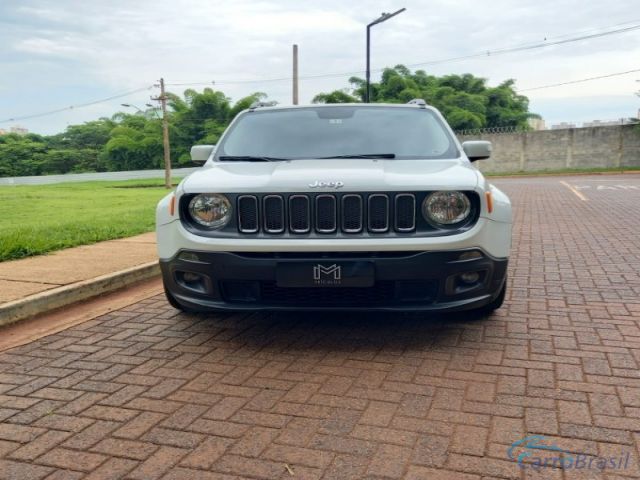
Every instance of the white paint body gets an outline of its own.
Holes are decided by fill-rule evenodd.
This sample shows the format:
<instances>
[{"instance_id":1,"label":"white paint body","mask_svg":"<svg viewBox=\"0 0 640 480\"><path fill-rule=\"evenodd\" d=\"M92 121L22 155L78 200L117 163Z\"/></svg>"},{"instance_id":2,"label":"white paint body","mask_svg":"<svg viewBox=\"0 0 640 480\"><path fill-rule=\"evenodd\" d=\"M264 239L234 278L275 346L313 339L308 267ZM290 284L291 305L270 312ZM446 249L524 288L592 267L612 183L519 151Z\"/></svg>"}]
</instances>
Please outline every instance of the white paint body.
<instances>
[{"instance_id":1,"label":"white paint body","mask_svg":"<svg viewBox=\"0 0 640 480\"><path fill-rule=\"evenodd\" d=\"M439 237L419 237L387 238L383 235L377 238L316 238L310 239L278 238L266 239L244 238L239 234L237 238L210 238L192 234L183 227L178 216L178 208L171 216L169 206L173 193L162 199L157 207L157 244L160 259L167 260L175 256L181 249L216 252L242 252L397 251L443 251L479 248L495 258L508 259L511 245L511 205L507 196L488 182L466 157L453 132L449 130L461 153L459 158L414 160L386 159L304 159L279 162L213 162L214 150L204 166L184 179L175 190L177 206L182 195L194 193L228 193L345 192L465 190L476 190L481 200L480 217L475 225L463 233ZM489 213L485 192L492 192L494 210ZM437 110L427 107L441 117ZM417 108L403 105L398 108Z\"/></svg>"}]
</instances>

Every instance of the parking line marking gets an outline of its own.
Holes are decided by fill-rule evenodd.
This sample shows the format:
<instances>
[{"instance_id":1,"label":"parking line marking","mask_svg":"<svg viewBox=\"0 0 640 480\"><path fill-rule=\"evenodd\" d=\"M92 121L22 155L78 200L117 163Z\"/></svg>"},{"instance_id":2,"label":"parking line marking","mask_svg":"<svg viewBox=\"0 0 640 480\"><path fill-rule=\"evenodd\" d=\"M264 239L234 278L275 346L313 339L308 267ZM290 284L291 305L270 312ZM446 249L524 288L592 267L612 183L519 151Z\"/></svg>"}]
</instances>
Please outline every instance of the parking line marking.
<instances>
[{"instance_id":1,"label":"parking line marking","mask_svg":"<svg viewBox=\"0 0 640 480\"><path fill-rule=\"evenodd\" d=\"M567 187L570 190L580 199L583 201L588 201L587 197L585 196L576 189L566 182L564 181L560 181L560 183Z\"/></svg>"}]
</instances>

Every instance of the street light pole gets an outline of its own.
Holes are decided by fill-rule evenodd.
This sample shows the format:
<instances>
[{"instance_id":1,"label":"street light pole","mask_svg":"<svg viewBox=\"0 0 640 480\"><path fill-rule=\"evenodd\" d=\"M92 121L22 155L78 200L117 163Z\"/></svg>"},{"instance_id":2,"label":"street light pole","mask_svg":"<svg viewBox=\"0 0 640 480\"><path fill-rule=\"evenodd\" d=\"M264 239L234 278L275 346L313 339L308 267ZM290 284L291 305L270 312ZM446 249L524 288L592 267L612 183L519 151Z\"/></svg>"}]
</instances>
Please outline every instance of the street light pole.
<instances>
[{"instance_id":1,"label":"street light pole","mask_svg":"<svg viewBox=\"0 0 640 480\"><path fill-rule=\"evenodd\" d=\"M128 108L133 108L137 110L138 112L139 113L143 113L144 115L144 111L140 108L135 105L126 103L122 103L121 106Z\"/></svg>"},{"instance_id":2,"label":"street light pole","mask_svg":"<svg viewBox=\"0 0 640 480\"><path fill-rule=\"evenodd\" d=\"M367 25L366 32L366 84L365 99L365 103L370 103L370 31L371 27L375 25L383 22L401 13L407 9L403 8L393 13L384 13L378 18L372 22Z\"/></svg>"},{"instance_id":3,"label":"street light pole","mask_svg":"<svg viewBox=\"0 0 640 480\"><path fill-rule=\"evenodd\" d=\"M137 112L143 114L146 118L147 114L147 111L143 110L137 106L133 104L126 103L122 103L121 106L128 108L133 108L137 110ZM147 103L145 106L152 110L156 118L160 119L160 115L159 117L157 110L157 107L155 107L151 104Z\"/></svg>"}]
</instances>

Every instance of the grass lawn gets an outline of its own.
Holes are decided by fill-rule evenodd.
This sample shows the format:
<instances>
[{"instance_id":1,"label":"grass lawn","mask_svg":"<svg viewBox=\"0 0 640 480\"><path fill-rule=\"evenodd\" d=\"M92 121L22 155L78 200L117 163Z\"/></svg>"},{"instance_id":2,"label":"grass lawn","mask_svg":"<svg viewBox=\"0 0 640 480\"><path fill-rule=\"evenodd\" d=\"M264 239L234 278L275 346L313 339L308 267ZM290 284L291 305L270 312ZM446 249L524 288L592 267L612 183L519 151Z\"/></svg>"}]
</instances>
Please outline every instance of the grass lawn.
<instances>
[{"instance_id":1,"label":"grass lawn","mask_svg":"<svg viewBox=\"0 0 640 480\"><path fill-rule=\"evenodd\" d=\"M130 236L154 230L156 204L168 191L160 179L107 182L69 183L33 186L0 186L0 261L26 257L64 248Z\"/></svg>"},{"instance_id":2,"label":"grass lawn","mask_svg":"<svg viewBox=\"0 0 640 480\"><path fill-rule=\"evenodd\" d=\"M0 186L0 261L11 260L75 246L88 244L111 239L122 238L154 230L156 204L167 192L161 179L111 182L68 183L33 186ZM595 169L571 169L551 171L499 173L484 173L488 176L593 173L604 172L615 173L623 169ZM627 172L639 168L625 168Z\"/></svg>"}]
</instances>

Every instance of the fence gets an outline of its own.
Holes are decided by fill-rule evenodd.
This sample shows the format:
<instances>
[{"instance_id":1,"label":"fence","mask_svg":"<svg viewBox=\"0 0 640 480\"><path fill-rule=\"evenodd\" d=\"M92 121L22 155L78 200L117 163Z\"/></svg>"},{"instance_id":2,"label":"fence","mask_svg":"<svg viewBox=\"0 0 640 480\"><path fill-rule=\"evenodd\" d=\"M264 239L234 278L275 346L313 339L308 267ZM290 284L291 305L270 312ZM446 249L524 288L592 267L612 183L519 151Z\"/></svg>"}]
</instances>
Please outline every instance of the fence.
<instances>
[{"instance_id":1,"label":"fence","mask_svg":"<svg viewBox=\"0 0 640 480\"><path fill-rule=\"evenodd\" d=\"M610 126L518 132L485 132L474 134L457 134L461 142L468 140L490 140L493 145L493 153L490 159L478 162L478 166L481 170L491 172L507 172L598 168L617 168L640 167L640 132L637 125Z\"/></svg>"},{"instance_id":2,"label":"fence","mask_svg":"<svg viewBox=\"0 0 640 480\"><path fill-rule=\"evenodd\" d=\"M492 134L517 133L527 131L526 127L512 126L506 126L502 127L493 127L478 129L456 130L455 132L457 136L481 135Z\"/></svg>"}]
</instances>

